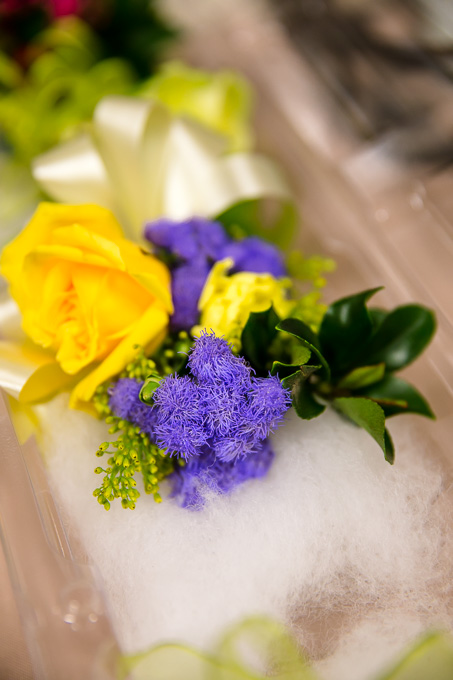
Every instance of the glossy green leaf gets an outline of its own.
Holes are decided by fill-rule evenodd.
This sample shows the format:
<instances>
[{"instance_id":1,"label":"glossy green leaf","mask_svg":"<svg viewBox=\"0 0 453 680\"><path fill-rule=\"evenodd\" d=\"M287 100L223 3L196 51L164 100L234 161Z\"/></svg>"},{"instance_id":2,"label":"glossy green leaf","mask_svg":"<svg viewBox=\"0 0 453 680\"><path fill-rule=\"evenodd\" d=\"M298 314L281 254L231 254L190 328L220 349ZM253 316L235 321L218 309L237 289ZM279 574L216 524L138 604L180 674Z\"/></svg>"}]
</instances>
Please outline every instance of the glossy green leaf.
<instances>
[{"instance_id":1,"label":"glossy green leaf","mask_svg":"<svg viewBox=\"0 0 453 680\"><path fill-rule=\"evenodd\" d=\"M271 371L272 375L278 374L281 378L296 372L302 366L308 362L312 354L310 350L302 345L300 345L296 348L290 363L275 361L274 360Z\"/></svg>"},{"instance_id":2,"label":"glossy green leaf","mask_svg":"<svg viewBox=\"0 0 453 680\"><path fill-rule=\"evenodd\" d=\"M403 413L413 413L425 416L434 419L436 418L429 405L416 388L404 380L393 375L387 375L383 380L377 383L360 390L360 395L376 400L382 407L387 418L388 417Z\"/></svg>"},{"instance_id":3,"label":"glossy green leaf","mask_svg":"<svg viewBox=\"0 0 453 680\"><path fill-rule=\"evenodd\" d=\"M296 318L288 318L279 322L277 328L279 330L287 332L299 339L303 339L313 346L320 350L320 346L318 337L310 327L301 320Z\"/></svg>"},{"instance_id":4,"label":"glossy green leaf","mask_svg":"<svg viewBox=\"0 0 453 680\"><path fill-rule=\"evenodd\" d=\"M318 339L315 333L305 323L298 319L293 318L289 318L279 322L277 326L277 330L286 332L297 338L302 345L310 350L318 359L322 367L322 372L324 377L328 382L330 379L330 368L319 347Z\"/></svg>"},{"instance_id":5,"label":"glossy green leaf","mask_svg":"<svg viewBox=\"0 0 453 680\"><path fill-rule=\"evenodd\" d=\"M366 350L366 361L370 364L385 362L388 371L390 372L401 369L411 363L425 348L433 336L436 326L434 313L430 310L418 305L405 305L397 308L386 316L374 334Z\"/></svg>"},{"instance_id":6,"label":"glossy green leaf","mask_svg":"<svg viewBox=\"0 0 453 680\"><path fill-rule=\"evenodd\" d=\"M293 372L289 374L281 380L283 387L292 389L298 380L303 381L307 380L312 374L321 369L321 365L308 365L306 364L299 367Z\"/></svg>"},{"instance_id":7,"label":"glossy green leaf","mask_svg":"<svg viewBox=\"0 0 453 680\"><path fill-rule=\"evenodd\" d=\"M292 388L292 395L293 405L299 417L303 419L309 420L318 416L325 410L325 405L320 404L313 396L309 385L306 380L299 378L294 384Z\"/></svg>"},{"instance_id":8,"label":"glossy green leaf","mask_svg":"<svg viewBox=\"0 0 453 680\"><path fill-rule=\"evenodd\" d=\"M348 389L350 390L362 388L377 382L383 379L385 372L385 363L381 363L370 366L365 366L354 369L349 373L337 384L340 389Z\"/></svg>"},{"instance_id":9,"label":"glossy green leaf","mask_svg":"<svg viewBox=\"0 0 453 680\"><path fill-rule=\"evenodd\" d=\"M381 324L388 315L388 311L381 308L373 307L368 308L369 315L371 319L374 329L381 325Z\"/></svg>"},{"instance_id":10,"label":"glossy green leaf","mask_svg":"<svg viewBox=\"0 0 453 680\"><path fill-rule=\"evenodd\" d=\"M262 372L266 372L269 359L269 347L277 334L276 326L279 321L279 318L272 306L264 312L251 312L241 335L242 353L255 369Z\"/></svg>"},{"instance_id":11,"label":"glossy green leaf","mask_svg":"<svg viewBox=\"0 0 453 680\"><path fill-rule=\"evenodd\" d=\"M366 430L375 440L384 452L386 459L392 462L394 457L393 446L390 438L385 428L385 415L383 409L375 402L370 399L362 397L341 397L333 400L333 406L339 411L356 424Z\"/></svg>"},{"instance_id":12,"label":"glossy green leaf","mask_svg":"<svg viewBox=\"0 0 453 680\"><path fill-rule=\"evenodd\" d=\"M373 330L373 324L365 303L382 288L374 288L355 295L343 298L333 303L328 309L324 316L319 333L321 348L334 373L338 375L356 366L355 360L360 350L369 339ZM380 363L380 361L370 361L369 364Z\"/></svg>"},{"instance_id":13,"label":"glossy green leaf","mask_svg":"<svg viewBox=\"0 0 453 680\"><path fill-rule=\"evenodd\" d=\"M305 365L310 359L312 353L310 349L304 346L299 344L293 351L291 359L292 365L299 366Z\"/></svg>"}]
</instances>

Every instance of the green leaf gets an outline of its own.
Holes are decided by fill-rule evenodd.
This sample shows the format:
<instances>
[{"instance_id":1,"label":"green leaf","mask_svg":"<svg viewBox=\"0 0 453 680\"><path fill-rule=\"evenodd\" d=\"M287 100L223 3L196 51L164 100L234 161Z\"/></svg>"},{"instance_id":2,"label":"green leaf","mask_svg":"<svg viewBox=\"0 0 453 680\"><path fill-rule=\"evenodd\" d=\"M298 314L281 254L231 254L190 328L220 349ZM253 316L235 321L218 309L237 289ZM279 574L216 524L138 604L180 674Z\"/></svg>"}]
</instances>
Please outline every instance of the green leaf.
<instances>
[{"instance_id":1,"label":"green leaf","mask_svg":"<svg viewBox=\"0 0 453 680\"><path fill-rule=\"evenodd\" d=\"M308 362L312 354L309 349L303 346L299 345L293 355L291 363L286 363L278 361L274 361L272 366L271 373L273 375L278 374L281 378L296 372L296 370Z\"/></svg>"},{"instance_id":2,"label":"green leaf","mask_svg":"<svg viewBox=\"0 0 453 680\"><path fill-rule=\"evenodd\" d=\"M289 333L298 339L304 347L308 348L318 359L322 367L322 372L326 380L330 382L330 368L319 347L319 342L315 333L301 320L292 318L288 318L279 322L277 325L277 330Z\"/></svg>"},{"instance_id":3,"label":"green leaf","mask_svg":"<svg viewBox=\"0 0 453 680\"><path fill-rule=\"evenodd\" d=\"M330 305L323 318L319 333L321 348L334 373L338 375L357 365L356 358L359 350L369 339L373 330L373 324L365 303L382 287L364 291L358 294L343 298ZM370 361L369 364L380 363L380 361Z\"/></svg>"},{"instance_id":4,"label":"green leaf","mask_svg":"<svg viewBox=\"0 0 453 680\"><path fill-rule=\"evenodd\" d=\"M382 407L387 418L388 417L402 413L413 413L425 416L435 420L435 415L426 401L416 388L404 380L393 375L387 375L383 380L375 384L368 386L360 391L360 395L370 398L378 402Z\"/></svg>"},{"instance_id":5,"label":"green leaf","mask_svg":"<svg viewBox=\"0 0 453 680\"><path fill-rule=\"evenodd\" d=\"M308 364L301 366L300 365L299 369L288 375L281 380L283 387L287 388L292 389L298 380L305 381L309 377L315 372L321 369L321 365L306 365Z\"/></svg>"},{"instance_id":6,"label":"green leaf","mask_svg":"<svg viewBox=\"0 0 453 680\"><path fill-rule=\"evenodd\" d=\"M383 379L385 372L385 363L381 363L376 365L359 367L353 370L348 374L338 383L338 387L342 389L350 389L350 390L362 388L377 382Z\"/></svg>"},{"instance_id":7,"label":"green leaf","mask_svg":"<svg viewBox=\"0 0 453 680\"><path fill-rule=\"evenodd\" d=\"M392 465L394 464L395 456L395 451L393 441L388 430L386 428L384 433L385 445L385 458L387 462Z\"/></svg>"},{"instance_id":8,"label":"green leaf","mask_svg":"<svg viewBox=\"0 0 453 680\"><path fill-rule=\"evenodd\" d=\"M369 315L371 319L373 326L375 329L380 326L383 321L389 313L388 311L381 308L375 307L371 307L373 308L368 308Z\"/></svg>"},{"instance_id":9,"label":"green leaf","mask_svg":"<svg viewBox=\"0 0 453 680\"><path fill-rule=\"evenodd\" d=\"M270 197L266 199L253 199L241 201L216 217L217 221L220 221L230 235L235 239L251 236L256 236L273 243L284 251L290 248L298 224L298 211L293 201L281 201ZM269 210L269 208L276 208L276 210Z\"/></svg>"},{"instance_id":10,"label":"green leaf","mask_svg":"<svg viewBox=\"0 0 453 680\"><path fill-rule=\"evenodd\" d=\"M306 380L301 378L294 383L292 390L292 395L293 405L297 414L300 418L308 420L317 417L325 410L325 406L316 401L313 396L309 384Z\"/></svg>"},{"instance_id":11,"label":"green leaf","mask_svg":"<svg viewBox=\"0 0 453 680\"><path fill-rule=\"evenodd\" d=\"M366 430L375 440L383 450L386 460L393 462L394 453L392 443L390 437L386 432L385 423L385 415L383 409L375 402L370 399L362 397L341 397L333 400L333 406L339 411L356 424Z\"/></svg>"},{"instance_id":12,"label":"green leaf","mask_svg":"<svg viewBox=\"0 0 453 680\"><path fill-rule=\"evenodd\" d=\"M260 372L266 372L269 358L269 347L273 340L277 334L276 326L279 321L279 318L272 306L264 312L251 312L241 335L242 354L251 364L256 369Z\"/></svg>"},{"instance_id":13,"label":"green leaf","mask_svg":"<svg viewBox=\"0 0 453 680\"><path fill-rule=\"evenodd\" d=\"M425 348L433 336L436 326L435 314L430 310L418 305L405 305L397 308L386 316L372 337L366 349L366 359L369 364L385 362L387 371L391 372L403 368L413 361Z\"/></svg>"}]
</instances>

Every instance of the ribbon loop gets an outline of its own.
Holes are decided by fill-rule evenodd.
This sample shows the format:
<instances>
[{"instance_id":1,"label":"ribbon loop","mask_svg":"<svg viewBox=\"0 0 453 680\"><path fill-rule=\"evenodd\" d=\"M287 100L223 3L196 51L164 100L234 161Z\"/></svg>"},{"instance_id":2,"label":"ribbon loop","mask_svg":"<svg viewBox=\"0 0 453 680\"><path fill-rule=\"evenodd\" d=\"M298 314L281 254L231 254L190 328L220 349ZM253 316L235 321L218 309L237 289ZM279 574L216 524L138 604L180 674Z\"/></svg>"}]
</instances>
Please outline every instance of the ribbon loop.
<instances>
[{"instance_id":1,"label":"ribbon loop","mask_svg":"<svg viewBox=\"0 0 453 680\"><path fill-rule=\"evenodd\" d=\"M84 134L37 158L33 166L34 177L49 195L59 201L77 203L97 203L114 211L131 239L140 240L144 222L163 216L175 219L183 219L196 215L213 218L243 200L273 198L287 202L291 200L291 192L279 170L269 159L258 154L246 153L226 154L227 142L225 137L185 117L176 117L162 104L156 101L129 97L109 96L100 101L95 111L91 135Z\"/></svg>"}]
</instances>

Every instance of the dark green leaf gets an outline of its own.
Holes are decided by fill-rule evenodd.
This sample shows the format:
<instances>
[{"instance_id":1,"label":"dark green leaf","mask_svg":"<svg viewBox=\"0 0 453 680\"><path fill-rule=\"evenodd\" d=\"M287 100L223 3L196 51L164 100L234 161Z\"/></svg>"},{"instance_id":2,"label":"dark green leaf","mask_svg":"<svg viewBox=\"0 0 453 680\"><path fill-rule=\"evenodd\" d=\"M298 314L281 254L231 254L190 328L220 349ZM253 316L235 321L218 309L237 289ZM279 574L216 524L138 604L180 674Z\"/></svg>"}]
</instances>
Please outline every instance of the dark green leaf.
<instances>
[{"instance_id":1,"label":"dark green leaf","mask_svg":"<svg viewBox=\"0 0 453 680\"><path fill-rule=\"evenodd\" d=\"M365 366L354 369L348 374L337 384L340 389L350 389L350 390L362 388L377 382L383 379L385 372L385 363L369 366Z\"/></svg>"},{"instance_id":2,"label":"dark green leaf","mask_svg":"<svg viewBox=\"0 0 453 680\"><path fill-rule=\"evenodd\" d=\"M374 330L381 324L388 314L388 311L381 308L374 307L372 308L368 308L369 315L371 319Z\"/></svg>"},{"instance_id":3,"label":"dark green leaf","mask_svg":"<svg viewBox=\"0 0 453 680\"><path fill-rule=\"evenodd\" d=\"M297 415L305 420L310 420L320 415L324 411L326 407L318 402L313 396L308 382L299 374L292 384L291 396L293 401L293 405Z\"/></svg>"},{"instance_id":4,"label":"dark green leaf","mask_svg":"<svg viewBox=\"0 0 453 680\"><path fill-rule=\"evenodd\" d=\"M321 348L334 373L338 375L356 366L355 361L359 350L369 339L373 330L373 325L365 303L382 288L374 288L355 295L343 298L333 303L326 312L322 321L319 333ZM372 361L366 363L381 363L378 361Z\"/></svg>"},{"instance_id":5,"label":"dark green leaf","mask_svg":"<svg viewBox=\"0 0 453 680\"><path fill-rule=\"evenodd\" d=\"M413 361L425 348L433 336L436 326L435 316L431 310L418 305L405 305L397 308L386 316L374 334L366 350L366 363L376 363L385 362L387 371L391 372L403 368Z\"/></svg>"},{"instance_id":6,"label":"dark green leaf","mask_svg":"<svg viewBox=\"0 0 453 680\"><path fill-rule=\"evenodd\" d=\"M311 328L300 319L292 318L288 318L279 322L277 328L279 330L287 332L299 339L303 339L313 346L320 350L320 344L317 336Z\"/></svg>"},{"instance_id":7,"label":"dark green leaf","mask_svg":"<svg viewBox=\"0 0 453 680\"><path fill-rule=\"evenodd\" d=\"M386 428L384 435L385 441L385 458L387 462L393 465L395 458L395 451L393 441L388 430Z\"/></svg>"},{"instance_id":8,"label":"dark green leaf","mask_svg":"<svg viewBox=\"0 0 453 680\"><path fill-rule=\"evenodd\" d=\"M304 365L297 368L299 369L291 373L282 379L281 380L283 387L287 388L292 389L297 381L305 381L309 377L315 372L321 369L320 365Z\"/></svg>"},{"instance_id":9,"label":"dark green leaf","mask_svg":"<svg viewBox=\"0 0 453 680\"><path fill-rule=\"evenodd\" d=\"M280 321L272 306L264 312L251 312L241 335L242 354L251 364L254 368L260 372L266 372L269 359L269 347L277 334L276 325Z\"/></svg>"},{"instance_id":10,"label":"dark green leaf","mask_svg":"<svg viewBox=\"0 0 453 680\"><path fill-rule=\"evenodd\" d=\"M333 400L333 406L356 424L366 430L372 436L382 449L386 457L391 455L391 445L387 440L385 432L385 415L383 409L375 402L370 399L362 397L341 397Z\"/></svg>"},{"instance_id":11,"label":"dark green leaf","mask_svg":"<svg viewBox=\"0 0 453 680\"><path fill-rule=\"evenodd\" d=\"M293 405L297 413L300 418L309 420L318 416L325 410L325 406L316 401L311 392L310 387L306 380L298 379L293 386L292 393Z\"/></svg>"},{"instance_id":12,"label":"dark green leaf","mask_svg":"<svg viewBox=\"0 0 453 680\"><path fill-rule=\"evenodd\" d=\"M319 348L319 343L316 334L312 331L310 327L300 320L292 318L288 318L278 323L277 330L286 332L297 338L302 344L305 347L315 354L321 365L324 377L328 382L330 379L330 369L327 362Z\"/></svg>"},{"instance_id":13,"label":"dark green leaf","mask_svg":"<svg viewBox=\"0 0 453 680\"><path fill-rule=\"evenodd\" d=\"M435 417L431 409L426 401L420 393L410 384L400 378L393 375L387 375L383 380L375 384L360 390L360 395L373 399L380 403L387 417L403 413L416 413L434 419Z\"/></svg>"}]
</instances>

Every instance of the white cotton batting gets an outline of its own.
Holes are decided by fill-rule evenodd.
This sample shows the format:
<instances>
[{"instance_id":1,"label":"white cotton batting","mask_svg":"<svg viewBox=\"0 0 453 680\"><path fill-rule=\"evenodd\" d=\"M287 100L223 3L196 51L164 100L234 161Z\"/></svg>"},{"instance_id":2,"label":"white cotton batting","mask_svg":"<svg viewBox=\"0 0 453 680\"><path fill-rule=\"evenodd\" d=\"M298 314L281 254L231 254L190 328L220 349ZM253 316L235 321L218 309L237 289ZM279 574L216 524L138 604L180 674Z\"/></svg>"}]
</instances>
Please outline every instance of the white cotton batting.
<instances>
[{"instance_id":1,"label":"white cotton batting","mask_svg":"<svg viewBox=\"0 0 453 680\"><path fill-rule=\"evenodd\" d=\"M101 574L120 644L125 651L134 652L168 639L208 648L228 626L254 614L269 615L288 623L327 680L362 680L380 667L420 631L435 623L448 624L445 545L446 532L436 508L443 481L439 472L413 444L401 425L395 467L387 464L378 446L367 434L330 411L310 422L300 420L293 411L272 439L276 457L268 476L262 480L251 480L227 496L213 496L202 511L187 511L168 499L158 505L143 493L134 511L123 510L118 501L106 513L91 494L101 479L92 471L99 462L94 453L106 436L106 427L85 414L69 410L65 398L60 396L41 411L48 424L44 447L52 486L63 510L79 534L87 552Z\"/></svg>"}]
</instances>

